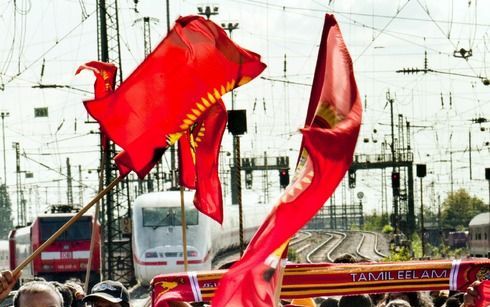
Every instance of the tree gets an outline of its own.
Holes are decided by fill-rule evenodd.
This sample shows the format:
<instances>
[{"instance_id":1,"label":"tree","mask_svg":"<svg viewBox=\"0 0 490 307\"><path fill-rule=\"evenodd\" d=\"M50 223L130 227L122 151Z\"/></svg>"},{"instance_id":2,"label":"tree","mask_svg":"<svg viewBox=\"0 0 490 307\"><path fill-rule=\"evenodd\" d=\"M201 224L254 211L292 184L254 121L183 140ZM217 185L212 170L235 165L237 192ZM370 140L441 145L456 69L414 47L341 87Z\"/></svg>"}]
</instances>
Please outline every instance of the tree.
<instances>
[{"instance_id":1,"label":"tree","mask_svg":"<svg viewBox=\"0 0 490 307\"><path fill-rule=\"evenodd\" d=\"M467 191L463 189L459 189L458 191L449 195L444 201L442 205L441 219L442 221L443 227L455 229L464 227L466 230L471 219L480 213L487 212L487 207L481 199L469 195Z\"/></svg>"},{"instance_id":2,"label":"tree","mask_svg":"<svg viewBox=\"0 0 490 307\"><path fill-rule=\"evenodd\" d=\"M11 215L11 203L8 192L6 187L3 183L0 187L0 239L7 239L9 231L13 228L13 225Z\"/></svg>"}]
</instances>

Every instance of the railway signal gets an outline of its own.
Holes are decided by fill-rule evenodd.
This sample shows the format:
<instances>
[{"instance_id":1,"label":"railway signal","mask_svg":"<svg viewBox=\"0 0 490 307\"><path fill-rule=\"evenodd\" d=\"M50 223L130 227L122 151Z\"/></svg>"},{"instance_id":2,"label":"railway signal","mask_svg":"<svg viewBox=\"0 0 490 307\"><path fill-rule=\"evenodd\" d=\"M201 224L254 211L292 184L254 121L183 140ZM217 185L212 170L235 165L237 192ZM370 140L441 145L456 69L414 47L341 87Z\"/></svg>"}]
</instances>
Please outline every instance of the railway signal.
<instances>
[{"instance_id":1,"label":"railway signal","mask_svg":"<svg viewBox=\"0 0 490 307\"><path fill-rule=\"evenodd\" d=\"M400 173L398 172L392 172L391 180L392 179L393 196L400 196Z\"/></svg>"},{"instance_id":2,"label":"railway signal","mask_svg":"<svg viewBox=\"0 0 490 307\"><path fill-rule=\"evenodd\" d=\"M289 172L288 169L282 169L279 171L280 179L280 184L281 188L286 188L289 184L290 180L289 176Z\"/></svg>"},{"instance_id":3,"label":"railway signal","mask_svg":"<svg viewBox=\"0 0 490 307\"><path fill-rule=\"evenodd\" d=\"M245 179L246 189L252 189L253 181L253 179L252 170L246 170L245 173Z\"/></svg>"},{"instance_id":4,"label":"railway signal","mask_svg":"<svg viewBox=\"0 0 490 307\"><path fill-rule=\"evenodd\" d=\"M422 180L426 175L426 165L424 164L417 164L416 167L416 174L420 179L420 217L421 237L422 257L426 256L425 255L425 242L424 238L425 234L424 229L424 214L423 209L424 211L423 200L423 185Z\"/></svg>"},{"instance_id":5,"label":"railway signal","mask_svg":"<svg viewBox=\"0 0 490 307\"><path fill-rule=\"evenodd\" d=\"M489 209L489 213L490 211L490 168L485 168L485 179L488 181L489 185L489 205L488 203Z\"/></svg>"},{"instance_id":6,"label":"railway signal","mask_svg":"<svg viewBox=\"0 0 490 307\"><path fill-rule=\"evenodd\" d=\"M351 171L349 168L348 175L348 185L350 189L354 189L356 186L356 175L355 171Z\"/></svg>"}]
</instances>

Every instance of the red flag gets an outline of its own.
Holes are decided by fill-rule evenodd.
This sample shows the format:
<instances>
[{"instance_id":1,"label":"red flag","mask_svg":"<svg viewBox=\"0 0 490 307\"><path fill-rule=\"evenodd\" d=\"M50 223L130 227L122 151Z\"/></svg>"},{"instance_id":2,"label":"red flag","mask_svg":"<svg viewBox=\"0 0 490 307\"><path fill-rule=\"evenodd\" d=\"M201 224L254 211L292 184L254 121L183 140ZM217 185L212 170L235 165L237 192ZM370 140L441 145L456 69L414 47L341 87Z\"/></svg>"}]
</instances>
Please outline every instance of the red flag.
<instances>
[{"instance_id":1,"label":"red flag","mask_svg":"<svg viewBox=\"0 0 490 307\"><path fill-rule=\"evenodd\" d=\"M111 139L124 150L114 158L122 175L132 170L136 172L141 179L148 173L167 148L176 142L183 132L188 129L226 93L256 77L266 66L260 62L260 56L242 48L232 42L221 27L199 16L189 16L178 18L175 26L167 36L133 73L127 78L115 92L104 98L85 102L85 106L89 113L100 123L103 130Z\"/></svg>"},{"instance_id":2,"label":"red flag","mask_svg":"<svg viewBox=\"0 0 490 307\"><path fill-rule=\"evenodd\" d=\"M180 174L179 179L182 186L196 190L194 198L194 204L196 208L220 223L223 221L222 198L222 194L221 185L218 174L218 160L221 141L226 126L227 118L227 113L223 103L220 99L216 104L207 111L179 140L179 164Z\"/></svg>"},{"instance_id":3,"label":"red flag","mask_svg":"<svg viewBox=\"0 0 490 307\"><path fill-rule=\"evenodd\" d=\"M96 78L94 85L94 94L96 99L102 98L108 95L113 92L115 85L115 81L117 68L114 64L96 61L91 61L80 66L77 70L75 74L79 74L83 70L87 69L93 72ZM103 147L107 142L107 138L105 134L101 130L101 143Z\"/></svg>"},{"instance_id":4,"label":"red flag","mask_svg":"<svg viewBox=\"0 0 490 307\"><path fill-rule=\"evenodd\" d=\"M290 238L306 224L325 203L332 194L350 166L361 123L361 103L352 68L352 62L334 17L327 14L326 16L310 99L306 126L303 130L303 146L295 176L274 208L252 239L241 260L235 264L221 280L212 303L212 307L229 306L270 306L275 304L271 296L274 292L274 286L263 274L272 268L267 261L278 247ZM264 270L259 268L265 266Z\"/></svg>"},{"instance_id":5,"label":"red flag","mask_svg":"<svg viewBox=\"0 0 490 307\"><path fill-rule=\"evenodd\" d=\"M93 72L96 78L94 85L94 91L96 99L102 98L109 94L114 90L117 67L110 63L101 62L97 61L92 61L84 64L80 66L77 70L75 74L79 73L85 69L89 70Z\"/></svg>"},{"instance_id":6,"label":"red flag","mask_svg":"<svg viewBox=\"0 0 490 307\"><path fill-rule=\"evenodd\" d=\"M196 161L196 143L194 132L190 130L184 132L184 133L179 139L179 149L178 153L179 161L179 184L190 189L196 189L196 171L195 167Z\"/></svg>"},{"instance_id":7,"label":"red flag","mask_svg":"<svg viewBox=\"0 0 490 307\"><path fill-rule=\"evenodd\" d=\"M475 307L486 307L490 306L490 280L484 280L476 287L478 290L478 295L475 300Z\"/></svg>"}]
</instances>

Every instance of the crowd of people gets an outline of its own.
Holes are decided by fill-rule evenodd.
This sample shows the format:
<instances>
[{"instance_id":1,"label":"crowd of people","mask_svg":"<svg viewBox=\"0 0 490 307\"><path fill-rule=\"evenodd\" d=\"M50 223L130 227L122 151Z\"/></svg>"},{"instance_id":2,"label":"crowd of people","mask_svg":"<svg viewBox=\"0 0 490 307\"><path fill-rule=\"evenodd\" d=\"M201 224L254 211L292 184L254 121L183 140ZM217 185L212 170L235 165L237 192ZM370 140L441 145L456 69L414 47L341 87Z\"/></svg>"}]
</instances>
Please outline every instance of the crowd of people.
<instances>
[{"instance_id":1,"label":"crowd of people","mask_svg":"<svg viewBox=\"0 0 490 307\"><path fill-rule=\"evenodd\" d=\"M26 307L81 307L85 306L100 307L130 307L130 295L128 289L121 283L117 281L108 280L97 283L92 288L89 294L85 293L81 285L73 281L69 281L62 283L38 279L24 283L18 290L12 291L16 284L18 276L14 277L11 271L4 271L0 273L0 304L3 306Z\"/></svg>"},{"instance_id":2,"label":"crowd of people","mask_svg":"<svg viewBox=\"0 0 490 307\"><path fill-rule=\"evenodd\" d=\"M13 276L12 271L2 271L0 275L0 306L29 307L82 307L86 306L99 307L131 307L129 291L121 282L109 280L102 281L94 285L89 294L86 294L80 284L70 281L63 283L41 280L36 280L25 283L17 290L13 290L17 282L17 277ZM447 291L440 291L406 292L362 295L322 298L312 298L294 299L290 301L281 301L281 306L286 307L486 307L490 305L481 305L481 294L486 291L486 283L484 288L482 282L476 281L463 293L455 293ZM207 306L207 304L199 303L174 302L169 304L170 307L182 307Z\"/></svg>"}]
</instances>

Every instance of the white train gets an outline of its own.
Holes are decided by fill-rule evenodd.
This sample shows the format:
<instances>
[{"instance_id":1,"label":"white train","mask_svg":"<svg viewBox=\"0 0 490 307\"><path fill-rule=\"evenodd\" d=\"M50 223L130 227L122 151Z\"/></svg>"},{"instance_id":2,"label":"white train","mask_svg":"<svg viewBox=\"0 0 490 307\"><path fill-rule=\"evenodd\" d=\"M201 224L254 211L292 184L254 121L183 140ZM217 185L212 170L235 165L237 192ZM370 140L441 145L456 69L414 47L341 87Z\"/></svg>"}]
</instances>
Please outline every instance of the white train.
<instances>
[{"instance_id":1,"label":"white train","mask_svg":"<svg viewBox=\"0 0 490 307\"><path fill-rule=\"evenodd\" d=\"M479 214L472 218L469 224L469 229L468 244L469 248L470 256L479 257L490 257L490 213L485 212Z\"/></svg>"},{"instance_id":2,"label":"white train","mask_svg":"<svg viewBox=\"0 0 490 307\"><path fill-rule=\"evenodd\" d=\"M0 271L6 270L10 269L9 254L9 241L7 240L0 240Z\"/></svg>"},{"instance_id":3,"label":"white train","mask_svg":"<svg viewBox=\"0 0 490 307\"><path fill-rule=\"evenodd\" d=\"M133 229L132 234L134 267L136 277L141 284L147 285L155 275L160 274L184 271L184 264L181 221L180 191L166 191L145 194L138 197L134 203L132 218ZM224 219L223 226L196 210L193 203L194 192L184 192L186 218L188 271L210 270L213 258L220 252L235 247L239 247L239 217L237 205L229 205L224 207ZM259 204L253 203L243 204L244 241L248 242L271 209L271 205Z\"/></svg>"}]
</instances>

